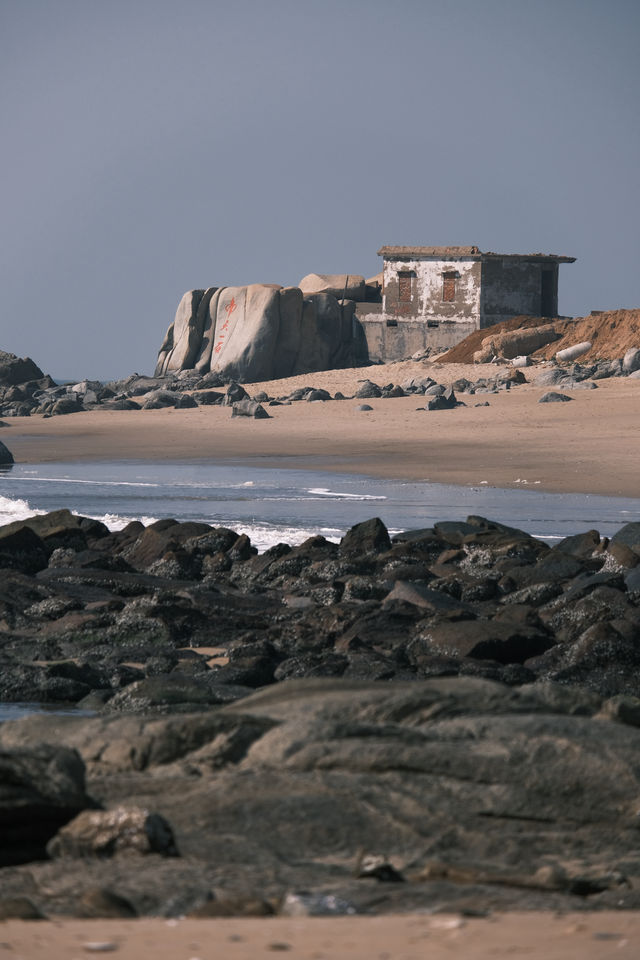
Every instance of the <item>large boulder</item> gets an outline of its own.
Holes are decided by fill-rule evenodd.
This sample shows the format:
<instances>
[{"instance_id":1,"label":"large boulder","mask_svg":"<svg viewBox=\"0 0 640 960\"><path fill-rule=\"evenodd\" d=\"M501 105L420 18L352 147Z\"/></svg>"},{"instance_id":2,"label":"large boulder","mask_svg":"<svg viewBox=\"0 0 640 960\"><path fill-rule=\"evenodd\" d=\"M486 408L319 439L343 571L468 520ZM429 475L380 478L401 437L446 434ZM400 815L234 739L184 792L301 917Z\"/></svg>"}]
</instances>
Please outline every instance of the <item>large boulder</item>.
<instances>
[{"instance_id":1,"label":"large boulder","mask_svg":"<svg viewBox=\"0 0 640 960\"><path fill-rule=\"evenodd\" d=\"M523 329L502 333L490 334L482 340L481 349L473 354L474 363L481 363L488 362L495 356L511 359L523 355L527 355L560 338L559 334L553 324L546 324L538 327Z\"/></svg>"},{"instance_id":2,"label":"large boulder","mask_svg":"<svg viewBox=\"0 0 640 960\"><path fill-rule=\"evenodd\" d=\"M306 293L298 287L283 288L276 284L255 284L247 286L212 288L187 292L182 298L174 321L168 330L157 357L156 376L193 369L203 376L214 374L221 383L233 379L251 382L291 376L296 374L352 365L354 357L354 323L355 301L364 297L364 278L347 277L343 285Z\"/></svg>"},{"instance_id":3,"label":"large boulder","mask_svg":"<svg viewBox=\"0 0 640 960\"><path fill-rule=\"evenodd\" d=\"M44 858L46 845L57 831L91 803L85 794L84 764L76 750L46 744L15 748L0 747L0 867Z\"/></svg>"},{"instance_id":4,"label":"large boulder","mask_svg":"<svg viewBox=\"0 0 640 960\"><path fill-rule=\"evenodd\" d=\"M366 299L366 287L365 278L359 275L337 274L338 275L312 273L304 277L300 282L299 286L304 296L321 293L331 294L337 299L349 299L360 303Z\"/></svg>"},{"instance_id":5,"label":"large boulder","mask_svg":"<svg viewBox=\"0 0 640 960\"><path fill-rule=\"evenodd\" d=\"M0 742L17 752L44 735L76 748L85 759L92 789L110 812L84 816L64 833L66 850L52 843L51 852L72 854L77 860L33 864L8 876L13 896L32 896L47 911L71 913L96 879L128 900L139 914L182 915L211 900L211 889L257 891L262 899L281 903L285 896L323 897L346 912L541 909L637 908L638 703L630 698L605 699L585 690L543 682L513 688L474 677L442 677L419 682L397 683L323 679L283 682L213 711L176 717L26 718L0 728ZM150 803L174 830L183 860L154 855L94 859L118 850L150 852L145 811ZM363 872L362 865L384 857L407 882L387 883ZM121 831L120 808L143 807L132 822L131 842Z\"/></svg>"},{"instance_id":6,"label":"large boulder","mask_svg":"<svg viewBox=\"0 0 640 960\"><path fill-rule=\"evenodd\" d=\"M274 359L273 378L289 377L297 368L296 363L300 350L302 335L303 293L298 287L287 287L280 290L280 320L276 354Z\"/></svg>"},{"instance_id":7,"label":"large boulder","mask_svg":"<svg viewBox=\"0 0 640 960\"><path fill-rule=\"evenodd\" d=\"M184 294L178 306L175 318L162 345L156 369L156 375L163 375L169 372L189 368L193 366L201 342L204 325L204 318L202 313L199 309L205 293L205 290L191 290Z\"/></svg>"},{"instance_id":8,"label":"large boulder","mask_svg":"<svg viewBox=\"0 0 640 960\"><path fill-rule=\"evenodd\" d=\"M0 351L0 385L12 385L24 383L28 381L43 379L44 375L34 361L27 357L20 359L14 354L2 351Z\"/></svg>"},{"instance_id":9,"label":"large boulder","mask_svg":"<svg viewBox=\"0 0 640 960\"><path fill-rule=\"evenodd\" d=\"M631 373L640 370L640 348L631 348L624 354L622 368L624 373Z\"/></svg>"},{"instance_id":10,"label":"large boulder","mask_svg":"<svg viewBox=\"0 0 640 960\"><path fill-rule=\"evenodd\" d=\"M216 300L216 320L210 369L219 371L227 379L254 381L270 379L272 375L280 323L280 288L274 285L254 284L244 287L227 287Z\"/></svg>"},{"instance_id":11,"label":"large boulder","mask_svg":"<svg viewBox=\"0 0 640 960\"><path fill-rule=\"evenodd\" d=\"M330 343L328 339L322 336L323 323L318 314L318 306L315 298L304 299L301 320L301 327L300 346L295 365L295 372L312 372L330 368Z\"/></svg>"}]
</instances>

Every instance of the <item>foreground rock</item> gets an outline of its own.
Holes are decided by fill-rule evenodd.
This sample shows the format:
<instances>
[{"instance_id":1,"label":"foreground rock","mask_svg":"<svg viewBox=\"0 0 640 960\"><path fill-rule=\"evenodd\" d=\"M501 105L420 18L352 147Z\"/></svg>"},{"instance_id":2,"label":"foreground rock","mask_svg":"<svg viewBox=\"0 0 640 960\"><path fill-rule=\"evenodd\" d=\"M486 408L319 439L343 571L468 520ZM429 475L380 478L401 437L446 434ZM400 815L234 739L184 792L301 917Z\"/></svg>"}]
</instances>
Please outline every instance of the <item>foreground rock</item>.
<instances>
[{"instance_id":1,"label":"foreground rock","mask_svg":"<svg viewBox=\"0 0 640 960\"><path fill-rule=\"evenodd\" d=\"M380 519L356 525L337 545L318 535L295 547L279 544L259 556L246 535L200 523L162 520L145 527L138 521L113 534L102 523L61 510L0 527L0 701L87 702L106 710L149 710L171 712L208 708L283 679L324 676L358 679L419 679L437 675L474 675L512 684L544 679L584 684L602 696L640 695L640 657L635 639L640 628L640 536L635 523L626 524L610 541L593 530L550 546L521 531L480 517L400 534L391 540Z\"/></svg>"},{"instance_id":2,"label":"foreground rock","mask_svg":"<svg viewBox=\"0 0 640 960\"><path fill-rule=\"evenodd\" d=\"M56 832L91 802L85 793L84 765L75 750L60 747L45 737L43 742L20 746L19 750L0 746L0 866L46 858L46 845Z\"/></svg>"},{"instance_id":3,"label":"foreground rock","mask_svg":"<svg viewBox=\"0 0 640 960\"><path fill-rule=\"evenodd\" d=\"M88 891L99 889L135 913L212 915L217 902L223 912L244 913L250 903L263 905L262 912L345 913L409 910L586 909L640 906L637 848L640 731L638 701L604 700L595 694L551 684L528 684L515 688L476 678L438 678L416 683L305 680L279 684L212 712L178 717L30 717L0 726L2 749L25 750L29 744L54 741L84 758L90 795L108 810L96 818L107 825L108 858L96 861L89 824L97 815L85 814L58 834L49 849L67 859L3 869L0 878L5 896L28 898L45 915L82 912ZM122 803L153 807L173 832L181 856L167 860L163 853L111 841Z\"/></svg>"},{"instance_id":4,"label":"foreground rock","mask_svg":"<svg viewBox=\"0 0 640 960\"><path fill-rule=\"evenodd\" d=\"M640 907L640 868L637 849L640 728L640 523L628 523L609 541L593 529L550 546L516 529L477 516L391 537L379 518L354 526L337 545L317 535L295 548L282 543L259 555L245 534L200 523L133 523L114 533L98 522L60 511L0 528L0 700L80 704L93 716L34 715L0 725L0 824L4 857L0 885L8 903L29 903L35 914L130 915L260 911L320 913L450 909Z\"/></svg>"}]
</instances>

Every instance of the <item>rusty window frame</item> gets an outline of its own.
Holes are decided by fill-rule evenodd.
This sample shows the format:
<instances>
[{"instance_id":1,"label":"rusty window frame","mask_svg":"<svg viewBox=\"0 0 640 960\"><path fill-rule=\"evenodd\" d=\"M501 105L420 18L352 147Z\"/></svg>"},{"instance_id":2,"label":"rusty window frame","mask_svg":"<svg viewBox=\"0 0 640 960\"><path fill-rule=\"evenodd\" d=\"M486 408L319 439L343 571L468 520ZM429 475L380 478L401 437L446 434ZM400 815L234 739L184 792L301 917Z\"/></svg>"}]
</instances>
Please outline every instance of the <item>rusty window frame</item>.
<instances>
[{"instance_id":1,"label":"rusty window frame","mask_svg":"<svg viewBox=\"0 0 640 960\"><path fill-rule=\"evenodd\" d=\"M442 302L455 302L456 296L456 280L458 279L459 275L457 271L445 271L442 275L443 282L442 285Z\"/></svg>"}]
</instances>

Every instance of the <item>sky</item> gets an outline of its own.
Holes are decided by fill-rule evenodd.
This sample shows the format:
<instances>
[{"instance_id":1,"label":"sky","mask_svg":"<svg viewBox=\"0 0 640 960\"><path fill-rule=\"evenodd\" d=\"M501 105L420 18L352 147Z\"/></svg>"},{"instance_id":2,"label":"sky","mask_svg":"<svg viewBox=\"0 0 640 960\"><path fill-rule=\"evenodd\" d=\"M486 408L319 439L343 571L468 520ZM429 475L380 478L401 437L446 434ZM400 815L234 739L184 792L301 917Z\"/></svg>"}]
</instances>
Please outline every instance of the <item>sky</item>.
<instances>
[{"instance_id":1,"label":"sky","mask_svg":"<svg viewBox=\"0 0 640 960\"><path fill-rule=\"evenodd\" d=\"M382 265L375 252L384 244L477 244L481 249L509 253L545 252L577 257L577 263L560 266L559 311L577 317L596 309L640 306L640 4L635 0L176 0L0 0L0 349L31 358L54 377L111 379L135 372L152 374L163 337L184 291L194 288L261 282L296 284L309 272L375 275Z\"/></svg>"}]
</instances>

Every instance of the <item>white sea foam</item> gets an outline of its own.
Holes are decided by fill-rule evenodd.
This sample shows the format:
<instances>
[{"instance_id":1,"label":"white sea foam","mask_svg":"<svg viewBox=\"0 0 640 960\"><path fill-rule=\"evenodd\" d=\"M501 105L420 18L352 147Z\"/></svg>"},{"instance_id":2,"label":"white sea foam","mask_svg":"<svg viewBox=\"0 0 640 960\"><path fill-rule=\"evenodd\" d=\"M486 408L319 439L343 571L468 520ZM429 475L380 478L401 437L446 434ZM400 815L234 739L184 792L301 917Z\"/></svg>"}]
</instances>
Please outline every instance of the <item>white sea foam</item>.
<instances>
[{"instance_id":1,"label":"white sea foam","mask_svg":"<svg viewBox=\"0 0 640 960\"><path fill-rule=\"evenodd\" d=\"M31 481L39 483L44 482L50 482L58 484L76 484L101 486L148 487L160 487L159 483L143 481L106 480L102 479L97 480L80 478L50 477L33 476L20 476L20 483Z\"/></svg>"},{"instance_id":2,"label":"white sea foam","mask_svg":"<svg viewBox=\"0 0 640 960\"><path fill-rule=\"evenodd\" d=\"M325 497L330 497L338 499L360 500L364 501L369 500L385 500L388 498L383 495L375 495L359 493L355 494L342 492L332 491L327 488L308 488L307 492L310 494Z\"/></svg>"},{"instance_id":3,"label":"white sea foam","mask_svg":"<svg viewBox=\"0 0 640 960\"><path fill-rule=\"evenodd\" d=\"M213 522L213 526L225 526L247 535L255 547L262 552L279 543L287 543L293 546L300 544L310 537L320 534L328 539L336 541L342 537L344 531L335 527L309 527L302 528L289 525L273 525L261 523L219 519ZM0 496L0 526L36 515L44 515L47 511L32 508L27 500ZM139 520L145 527L159 519L153 516L130 516L111 513L97 515L87 512L82 515L102 522L112 531L121 530L134 520Z\"/></svg>"},{"instance_id":4,"label":"white sea foam","mask_svg":"<svg viewBox=\"0 0 640 960\"><path fill-rule=\"evenodd\" d=\"M261 553L279 543L284 543L294 546L298 545L313 536L322 535L328 540L338 542L341 538L344 532L336 528L318 527L303 528L290 526L270 526L265 524L229 523L230 527L238 532L245 533L250 539L252 544Z\"/></svg>"},{"instance_id":5,"label":"white sea foam","mask_svg":"<svg viewBox=\"0 0 640 960\"><path fill-rule=\"evenodd\" d=\"M158 518L149 516L133 517L122 516L115 514L106 514L99 516L93 516L92 519L98 520L105 524L111 531L116 531L121 530L131 522L139 520L145 527L157 521Z\"/></svg>"},{"instance_id":6,"label":"white sea foam","mask_svg":"<svg viewBox=\"0 0 640 960\"><path fill-rule=\"evenodd\" d=\"M31 507L27 500L21 499L4 497L0 495L0 525L8 524L38 514L42 514L47 511L37 510Z\"/></svg>"}]
</instances>

